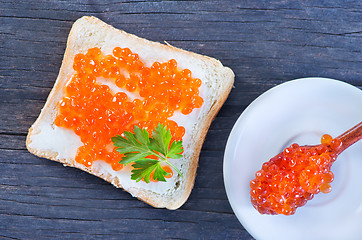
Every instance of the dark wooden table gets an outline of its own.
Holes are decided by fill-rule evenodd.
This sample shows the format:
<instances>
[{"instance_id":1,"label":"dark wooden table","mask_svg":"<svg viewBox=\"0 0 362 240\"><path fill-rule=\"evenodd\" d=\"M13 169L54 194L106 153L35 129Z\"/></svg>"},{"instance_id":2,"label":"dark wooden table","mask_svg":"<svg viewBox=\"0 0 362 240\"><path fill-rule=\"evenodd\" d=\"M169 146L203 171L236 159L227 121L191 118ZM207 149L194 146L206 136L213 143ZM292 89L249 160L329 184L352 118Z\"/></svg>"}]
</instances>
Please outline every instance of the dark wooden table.
<instances>
[{"instance_id":1,"label":"dark wooden table","mask_svg":"<svg viewBox=\"0 0 362 240\"><path fill-rule=\"evenodd\" d=\"M53 0L39 1L0 0L0 7L0 238L9 239L229 239L253 239L238 221L229 204L224 188L222 167L225 144L234 122L247 106L261 94L275 85L297 78L315 76L335 78L362 88L362 4L360 0L340 1L334 0L278 1L221 1L169 1L165 0L139 1L94 0L60 1ZM202 149L194 188L188 201L180 209L173 211L153 208L98 178L73 168L64 168L61 164L33 156L26 150L25 141L27 131L38 115L56 79L66 45L67 36L73 22L83 15L93 15L114 26L148 39L162 42L166 41L172 45L219 59L236 73L235 87L211 127Z\"/></svg>"}]
</instances>

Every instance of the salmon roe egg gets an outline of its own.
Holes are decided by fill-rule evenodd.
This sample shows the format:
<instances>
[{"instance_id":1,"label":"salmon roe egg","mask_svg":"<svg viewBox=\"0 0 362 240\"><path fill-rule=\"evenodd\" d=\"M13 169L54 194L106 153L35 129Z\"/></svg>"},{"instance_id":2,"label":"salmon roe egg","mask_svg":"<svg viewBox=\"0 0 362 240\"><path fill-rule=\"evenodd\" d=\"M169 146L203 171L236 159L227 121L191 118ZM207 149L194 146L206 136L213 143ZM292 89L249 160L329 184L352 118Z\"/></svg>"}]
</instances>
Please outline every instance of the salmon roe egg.
<instances>
[{"instance_id":1,"label":"salmon roe egg","mask_svg":"<svg viewBox=\"0 0 362 240\"><path fill-rule=\"evenodd\" d=\"M262 214L279 214L290 215L294 214L297 208L303 206L319 192L328 193L331 191L331 183L335 177L331 171L331 167L337 156L333 152L341 147L341 142L338 138L334 139L329 135L325 134L321 139L321 145L314 147L305 147L294 144L284 150L284 151L263 164L262 169L256 172L255 177L250 183L251 204Z\"/></svg>"},{"instance_id":2,"label":"salmon roe egg","mask_svg":"<svg viewBox=\"0 0 362 240\"><path fill-rule=\"evenodd\" d=\"M153 129L160 123L164 124L171 132L173 140L182 140L186 129L170 119L176 110L184 114L189 114L196 108L200 108L203 104L203 100L199 93L199 89L202 83L200 79L193 78L190 69L178 69L176 60L172 59L165 63L155 62L149 68L142 62L138 54L134 53L128 48L115 47L110 55L104 55L98 47L88 49L87 54L79 53L75 55L73 65L74 73L66 85L65 90L65 95L58 105L58 114L54 122L56 126L72 129L80 138L83 144L77 151L75 161L90 168L95 160L102 160L109 164L115 172L122 169L123 165L118 163L122 159L122 155L116 152L111 140L113 136L119 135L126 131L132 131L135 125L148 130L151 135ZM119 88L119 92L114 92L114 89L98 80L99 77L108 79L114 86ZM173 176L171 168L165 165L164 170L170 174L166 178ZM125 90L133 95L132 96L125 92Z\"/></svg>"}]
</instances>

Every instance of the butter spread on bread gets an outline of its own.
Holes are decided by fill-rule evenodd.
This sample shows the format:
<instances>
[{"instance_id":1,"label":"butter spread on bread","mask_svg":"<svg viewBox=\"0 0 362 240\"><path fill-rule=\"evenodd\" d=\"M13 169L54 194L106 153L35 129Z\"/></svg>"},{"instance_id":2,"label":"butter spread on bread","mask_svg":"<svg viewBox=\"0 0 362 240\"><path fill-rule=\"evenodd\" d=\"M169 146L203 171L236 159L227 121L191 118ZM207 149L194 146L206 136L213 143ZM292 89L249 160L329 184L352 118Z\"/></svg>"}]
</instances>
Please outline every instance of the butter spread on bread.
<instances>
[{"instance_id":1,"label":"butter spread on bread","mask_svg":"<svg viewBox=\"0 0 362 240\"><path fill-rule=\"evenodd\" d=\"M234 80L234 73L215 59L176 48L171 46L149 41L116 29L94 17L82 17L74 23L68 38L66 50L57 80L38 118L29 130L26 143L29 151L35 155L63 163L66 166L76 167L101 178L127 191L134 196L151 205L160 208L177 209L186 201L193 187L200 151L208 129L212 121L226 99L232 87ZM71 129L54 124L60 110L59 105L66 95L66 87L76 73L74 65L74 60L78 54L86 54L88 49L98 48L103 55L112 55L114 49L129 49L133 53L137 54L145 67L150 68L155 62L166 63L174 59L178 69L189 69L193 79L201 79L201 85L198 89L198 94L202 99L202 105L193 108L191 112L177 108L167 121L173 121L180 127L185 128L182 137L184 151L182 159L171 159L172 163L181 171L183 178L174 172L173 178L168 178L166 182L153 182L147 183L143 181L136 182L130 178L132 167L129 163L120 170L105 161L96 159L90 164L83 164L76 160L78 149L84 145L80 137ZM105 85L109 87L111 93L125 92L130 100L143 99L138 92L131 87L116 85L114 77L97 76L96 83L100 85ZM129 80L129 74L124 73Z\"/></svg>"}]
</instances>

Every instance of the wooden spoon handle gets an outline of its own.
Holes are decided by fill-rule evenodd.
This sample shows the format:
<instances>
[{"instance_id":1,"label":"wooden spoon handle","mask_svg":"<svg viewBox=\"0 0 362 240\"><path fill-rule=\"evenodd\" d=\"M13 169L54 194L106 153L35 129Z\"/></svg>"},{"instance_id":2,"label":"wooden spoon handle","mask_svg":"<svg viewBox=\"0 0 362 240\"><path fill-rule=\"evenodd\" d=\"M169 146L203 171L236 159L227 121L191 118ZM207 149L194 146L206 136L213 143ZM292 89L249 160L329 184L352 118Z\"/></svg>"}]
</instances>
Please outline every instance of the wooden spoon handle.
<instances>
[{"instance_id":1,"label":"wooden spoon handle","mask_svg":"<svg viewBox=\"0 0 362 240\"><path fill-rule=\"evenodd\" d=\"M338 154L339 154L345 150L347 148L358 141L362 139L362 122L359 123L350 129L339 136L337 138L342 141L342 145L340 149L338 149Z\"/></svg>"}]
</instances>

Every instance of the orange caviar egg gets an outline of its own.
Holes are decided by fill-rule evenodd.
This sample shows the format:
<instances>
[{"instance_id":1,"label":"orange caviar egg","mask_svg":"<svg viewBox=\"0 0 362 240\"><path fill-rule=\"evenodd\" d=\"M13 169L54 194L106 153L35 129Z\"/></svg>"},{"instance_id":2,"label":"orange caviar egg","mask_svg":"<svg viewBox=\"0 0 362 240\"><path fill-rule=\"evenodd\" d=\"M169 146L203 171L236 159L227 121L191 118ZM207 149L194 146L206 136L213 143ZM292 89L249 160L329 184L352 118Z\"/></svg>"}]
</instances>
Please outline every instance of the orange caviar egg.
<instances>
[{"instance_id":1,"label":"orange caviar egg","mask_svg":"<svg viewBox=\"0 0 362 240\"><path fill-rule=\"evenodd\" d=\"M57 126L72 129L80 138L83 144L78 150L75 159L79 163L90 168L95 160L102 160L111 165L113 170L118 171L124 167L118 162L123 158L121 154L117 153L111 142L112 137L121 134L125 131L132 131L135 125L148 130L150 135L159 122L165 125L171 132L173 140L182 140L186 129L170 119L176 110L184 114L189 114L196 108L200 108L203 104L203 99L199 96L200 79L193 78L190 69L178 69L176 60L172 59L164 63L154 62L151 67L146 67L137 54L126 48L115 47L110 55L104 55L99 48L95 47L88 50L86 54L79 53L75 55L73 65L74 73L65 88L65 96L58 104L58 114L54 122ZM119 88L119 92L113 92L110 87L97 81L98 77L106 78ZM172 169L165 165L164 170L169 173L168 177L172 176Z\"/></svg>"},{"instance_id":2,"label":"orange caviar egg","mask_svg":"<svg viewBox=\"0 0 362 240\"><path fill-rule=\"evenodd\" d=\"M166 178L171 178L173 176L173 172L171 168L172 167L170 167L167 165L162 168L168 173L168 175L164 177Z\"/></svg>"},{"instance_id":3,"label":"orange caviar egg","mask_svg":"<svg viewBox=\"0 0 362 240\"><path fill-rule=\"evenodd\" d=\"M327 193L331 191L331 183L334 178L331 168L332 164L336 160L336 156L333 152L339 148L342 144L339 139L334 139L329 135L325 134L321 139L322 145L314 147L305 147L294 144L287 148L281 153L262 165L262 169L256 172L255 179L251 180L250 185L251 190L250 192L252 205L262 214L279 214L290 215L294 214L297 208L305 205L307 201L312 199L314 195L320 192Z\"/></svg>"}]
</instances>

